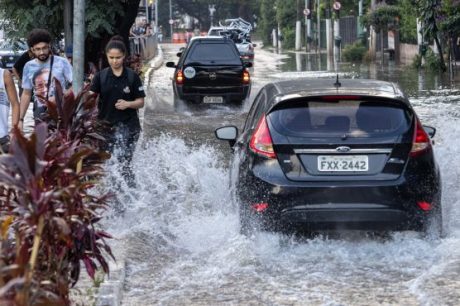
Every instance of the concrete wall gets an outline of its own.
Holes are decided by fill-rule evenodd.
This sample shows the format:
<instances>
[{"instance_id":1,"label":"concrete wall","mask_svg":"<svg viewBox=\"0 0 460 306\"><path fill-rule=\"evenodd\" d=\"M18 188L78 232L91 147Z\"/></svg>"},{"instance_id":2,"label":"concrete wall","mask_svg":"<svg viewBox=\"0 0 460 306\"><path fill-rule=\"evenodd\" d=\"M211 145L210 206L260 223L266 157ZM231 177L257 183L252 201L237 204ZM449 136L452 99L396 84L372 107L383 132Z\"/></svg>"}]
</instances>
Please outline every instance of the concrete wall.
<instances>
[{"instance_id":1,"label":"concrete wall","mask_svg":"<svg viewBox=\"0 0 460 306\"><path fill-rule=\"evenodd\" d=\"M405 64L410 65L412 62L414 58L418 53L418 45L408 44L402 44L404 43L400 44L400 59L402 64Z\"/></svg>"}]
</instances>

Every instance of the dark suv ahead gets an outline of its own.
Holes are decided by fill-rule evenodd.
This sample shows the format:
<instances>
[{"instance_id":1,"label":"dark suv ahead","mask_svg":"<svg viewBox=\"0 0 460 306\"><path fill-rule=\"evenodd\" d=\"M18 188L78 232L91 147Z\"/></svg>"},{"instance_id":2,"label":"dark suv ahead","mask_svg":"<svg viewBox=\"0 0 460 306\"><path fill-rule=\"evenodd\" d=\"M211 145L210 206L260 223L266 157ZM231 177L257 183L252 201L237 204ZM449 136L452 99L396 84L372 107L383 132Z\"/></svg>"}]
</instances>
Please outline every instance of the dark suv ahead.
<instances>
[{"instance_id":1,"label":"dark suv ahead","mask_svg":"<svg viewBox=\"0 0 460 306\"><path fill-rule=\"evenodd\" d=\"M176 68L173 81L174 94L175 100L180 99L186 101L191 101L197 103L222 103L226 102L241 103L249 96L251 87L251 81L248 68L252 66L250 63L243 64L238 51L233 41L227 38L219 37L197 37L192 39L184 50L177 55L181 57L177 65L173 62L167 62L165 66Z\"/></svg>"},{"instance_id":2,"label":"dark suv ahead","mask_svg":"<svg viewBox=\"0 0 460 306\"><path fill-rule=\"evenodd\" d=\"M263 87L255 99L242 132L238 137L236 127L228 126L216 130L217 138L231 141L238 158L233 159L237 164L230 169L239 169L237 190L240 202L240 214L243 232L258 224L271 228L304 227L308 228L385 230L389 229L434 231L438 236L442 229L441 190L441 176L434 156L431 138L435 132L435 128L423 126L407 98L396 84L374 80L349 79L338 81L319 79L298 79L270 83Z\"/></svg>"}]
</instances>

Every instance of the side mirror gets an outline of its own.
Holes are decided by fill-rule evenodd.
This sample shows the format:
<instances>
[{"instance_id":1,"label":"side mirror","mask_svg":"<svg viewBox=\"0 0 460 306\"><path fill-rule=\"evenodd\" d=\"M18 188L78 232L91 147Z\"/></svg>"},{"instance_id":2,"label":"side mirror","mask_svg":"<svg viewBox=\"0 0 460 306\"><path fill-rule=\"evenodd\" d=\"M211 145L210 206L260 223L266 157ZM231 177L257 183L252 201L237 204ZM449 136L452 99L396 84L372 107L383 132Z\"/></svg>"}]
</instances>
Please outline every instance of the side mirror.
<instances>
[{"instance_id":1,"label":"side mirror","mask_svg":"<svg viewBox=\"0 0 460 306\"><path fill-rule=\"evenodd\" d=\"M436 128L430 126L426 126L424 125L423 127L425 131L430 137L431 138L433 138L435 136L436 132Z\"/></svg>"},{"instance_id":2,"label":"side mirror","mask_svg":"<svg viewBox=\"0 0 460 306\"><path fill-rule=\"evenodd\" d=\"M235 126L223 126L225 127L217 128L215 131L215 135L217 139L229 141L230 146L233 147L233 146L236 142L236 141L238 134L238 128Z\"/></svg>"},{"instance_id":3,"label":"side mirror","mask_svg":"<svg viewBox=\"0 0 460 306\"><path fill-rule=\"evenodd\" d=\"M253 47L257 47L257 44L253 43L252 45Z\"/></svg>"},{"instance_id":4,"label":"side mirror","mask_svg":"<svg viewBox=\"0 0 460 306\"><path fill-rule=\"evenodd\" d=\"M176 64L173 62L166 62L166 67L172 68L176 68Z\"/></svg>"},{"instance_id":5,"label":"side mirror","mask_svg":"<svg viewBox=\"0 0 460 306\"><path fill-rule=\"evenodd\" d=\"M249 62L245 62L244 65L245 68L249 68L253 67L253 63Z\"/></svg>"}]
</instances>

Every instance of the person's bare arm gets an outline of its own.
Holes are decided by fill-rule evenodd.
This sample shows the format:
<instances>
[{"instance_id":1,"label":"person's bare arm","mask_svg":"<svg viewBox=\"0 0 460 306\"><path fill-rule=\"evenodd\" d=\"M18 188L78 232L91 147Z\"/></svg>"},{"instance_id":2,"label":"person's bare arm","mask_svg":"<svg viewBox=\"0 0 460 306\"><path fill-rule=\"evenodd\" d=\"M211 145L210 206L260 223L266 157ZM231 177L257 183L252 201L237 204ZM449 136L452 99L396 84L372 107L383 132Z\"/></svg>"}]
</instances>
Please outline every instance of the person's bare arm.
<instances>
[{"instance_id":1,"label":"person's bare arm","mask_svg":"<svg viewBox=\"0 0 460 306\"><path fill-rule=\"evenodd\" d=\"M4 74L4 81L9 102L10 102L12 110L12 124L13 126L17 126L19 122L19 109L20 111L18 97L15 85L11 73L5 69Z\"/></svg>"},{"instance_id":2,"label":"person's bare arm","mask_svg":"<svg viewBox=\"0 0 460 306\"><path fill-rule=\"evenodd\" d=\"M32 95L32 90L30 89L24 89L21 96L20 101L20 117L19 119L20 121L18 125L21 130L23 126L23 120L29 106Z\"/></svg>"},{"instance_id":3,"label":"person's bare arm","mask_svg":"<svg viewBox=\"0 0 460 306\"><path fill-rule=\"evenodd\" d=\"M134 109L139 109L143 107L144 105L144 98L138 98L133 101L128 101L121 99L119 99L115 105L116 108L120 110L124 110L129 108Z\"/></svg>"},{"instance_id":4,"label":"person's bare arm","mask_svg":"<svg viewBox=\"0 0 460 306\"><path fill-rule=\"evenodd\" d=\"M19 72L16 70L17 69L13 67L12 74L13 72L14 78L15 76L18 81L19 86L21 86L21 82L22 82Z\"/></svg>"}]
</instances>

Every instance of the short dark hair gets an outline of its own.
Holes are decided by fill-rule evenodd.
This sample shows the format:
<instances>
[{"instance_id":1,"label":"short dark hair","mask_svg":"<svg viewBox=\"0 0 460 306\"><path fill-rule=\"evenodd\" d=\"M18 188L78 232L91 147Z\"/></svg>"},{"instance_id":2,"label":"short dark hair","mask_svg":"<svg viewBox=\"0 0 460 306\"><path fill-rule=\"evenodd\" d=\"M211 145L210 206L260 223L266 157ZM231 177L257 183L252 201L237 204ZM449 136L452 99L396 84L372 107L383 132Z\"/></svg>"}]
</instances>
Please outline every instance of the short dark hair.
<instances>
[{"instance_id":1,"label":"short dark hair","mask_svg":"<svg viewBox=\"0 0 460 306\"><path fill-rule=\"evenodd\" d=\"M105 50L106 54L107 53L112 49L117 49L123 53L125 55L127 54L127 50L123 40L123 37L119 35L114 35L107 44Z\"/></svg>"},{"instance_id":2,"label":"short dark hair","mask_svg":"<svg viewBox=\"0 0 460 306\"><path fill-rule=\"evenodd\" d=\"M52 39L50 34L47 30L43 29L33 29L29 34L27 40L28 47L31 48L37 44L44 42L45 43L50 44Z\"/></svg>"}]
</instances>

